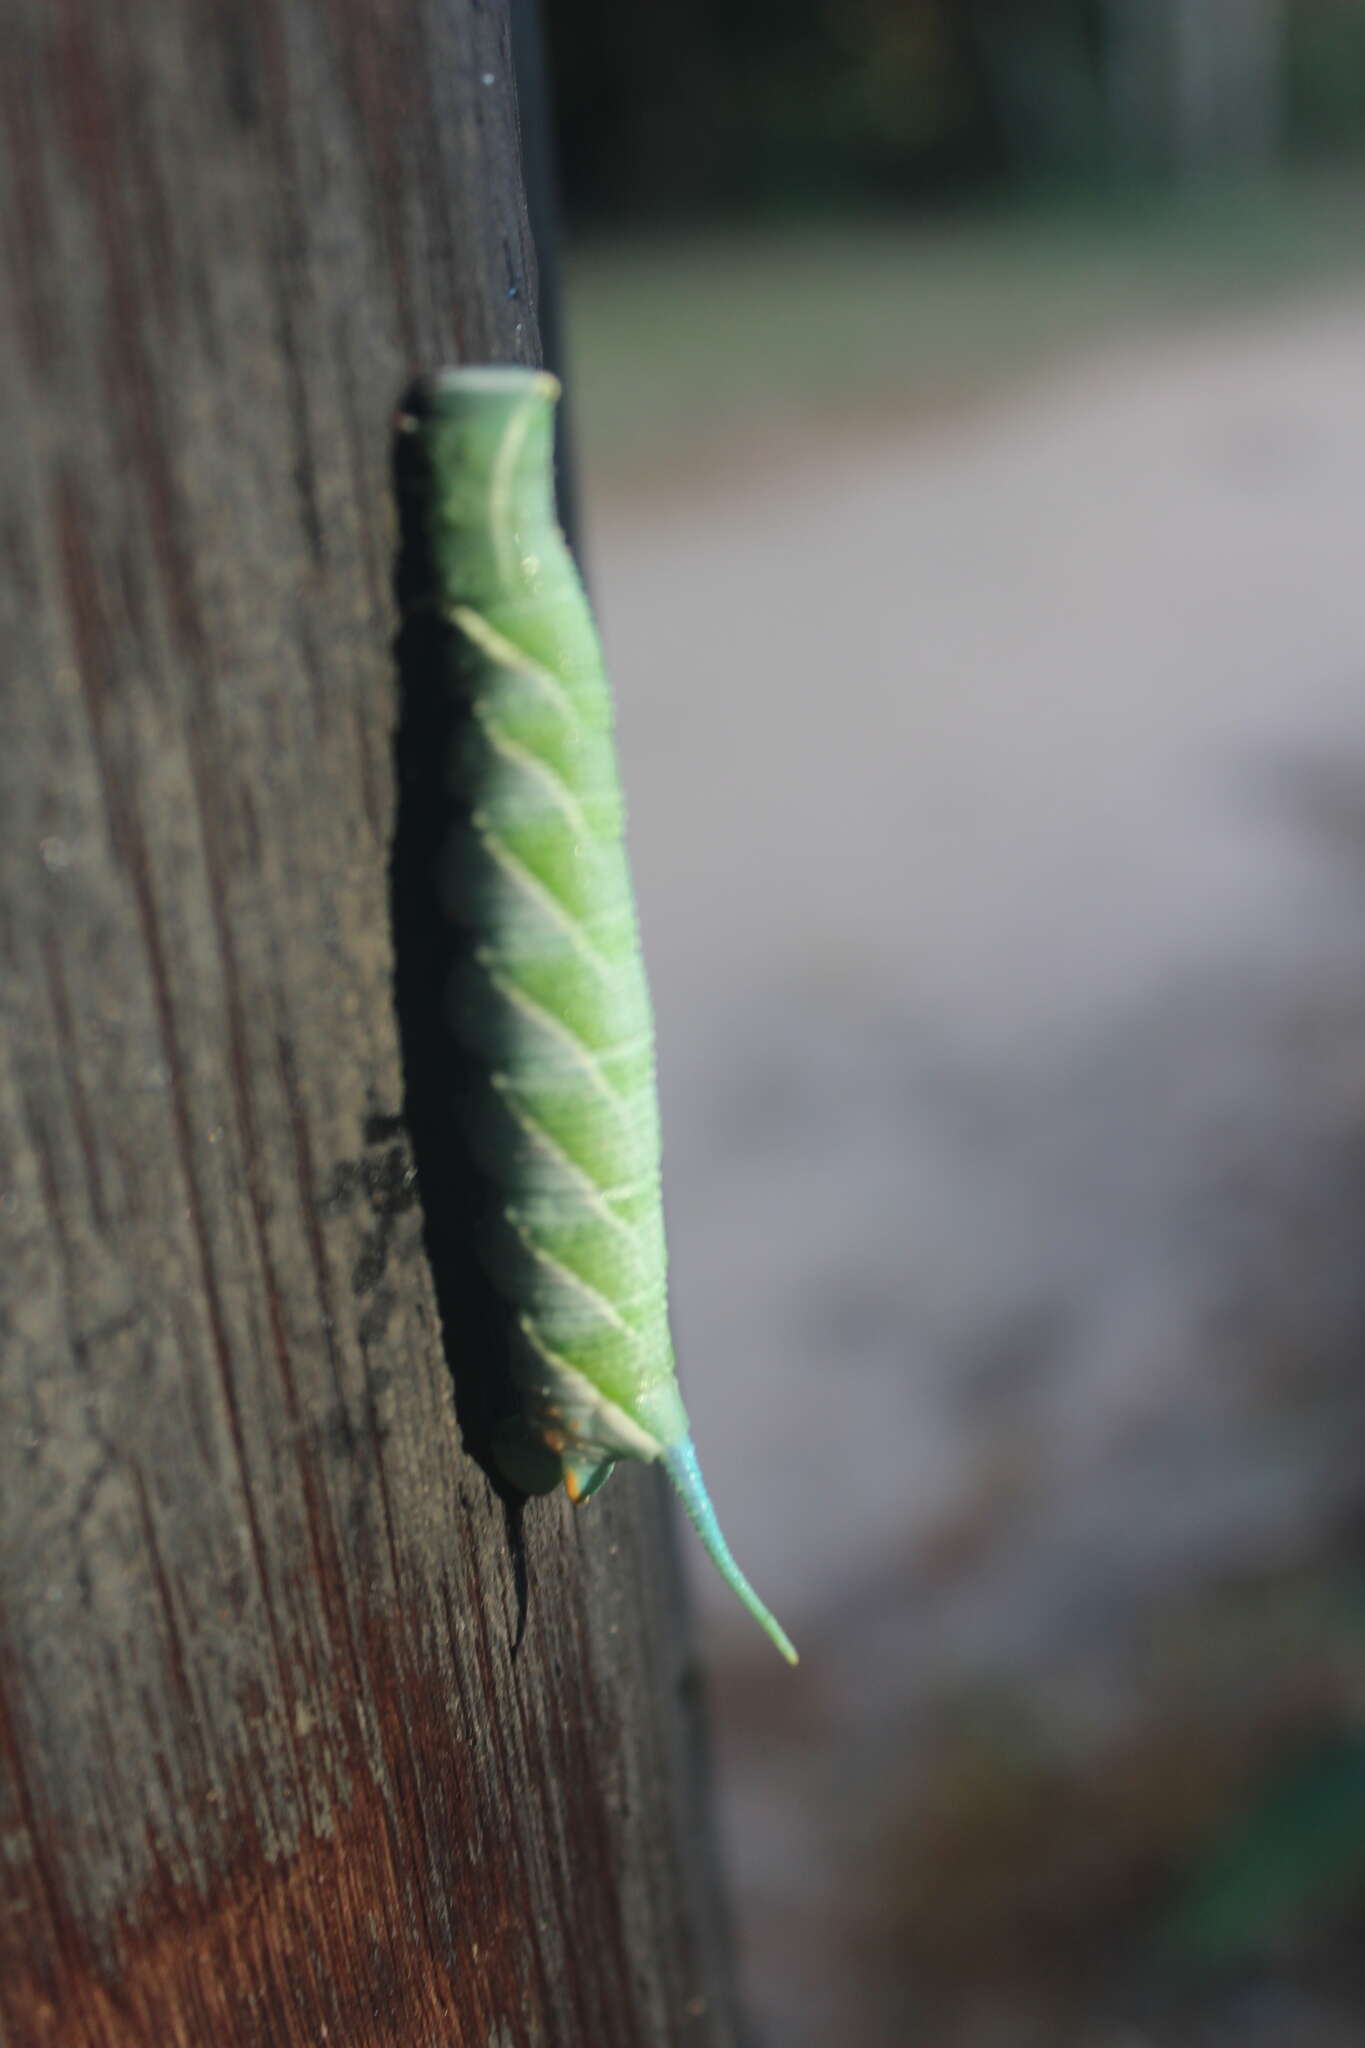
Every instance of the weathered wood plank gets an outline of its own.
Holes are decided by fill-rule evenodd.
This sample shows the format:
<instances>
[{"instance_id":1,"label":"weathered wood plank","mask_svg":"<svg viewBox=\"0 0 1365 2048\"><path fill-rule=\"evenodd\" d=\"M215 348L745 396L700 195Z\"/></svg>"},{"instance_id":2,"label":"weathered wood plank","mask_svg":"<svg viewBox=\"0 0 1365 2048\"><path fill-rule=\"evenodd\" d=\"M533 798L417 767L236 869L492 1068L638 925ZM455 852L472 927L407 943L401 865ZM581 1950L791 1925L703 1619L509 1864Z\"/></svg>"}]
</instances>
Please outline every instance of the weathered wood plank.
<instances>
[{"instance_id":1,"label":"weathered wood plank","mask_svg":"<svg viewBox=\"0 0 1365 2048\"><path fill-rule=\"evenodd\" d=\"M446 358L535 358L537 293L521 189L506 7L484 0L143 0L134 8L7 0L0 26L5 145L0 567L6 658L0 788L0 2037L27 2043L709 2043L732 2038L691 1748L690 1680L666 1519L648 1474L625 1475L581 1518L555 1498L522 1521L528 1610L520 1649L514 1524L460 1445L404 1109L388 900L396 704L390 415L411 373ZM442 1296L458 1366L477 1367L455 1297Z\"/></svg>"}]
</instances>

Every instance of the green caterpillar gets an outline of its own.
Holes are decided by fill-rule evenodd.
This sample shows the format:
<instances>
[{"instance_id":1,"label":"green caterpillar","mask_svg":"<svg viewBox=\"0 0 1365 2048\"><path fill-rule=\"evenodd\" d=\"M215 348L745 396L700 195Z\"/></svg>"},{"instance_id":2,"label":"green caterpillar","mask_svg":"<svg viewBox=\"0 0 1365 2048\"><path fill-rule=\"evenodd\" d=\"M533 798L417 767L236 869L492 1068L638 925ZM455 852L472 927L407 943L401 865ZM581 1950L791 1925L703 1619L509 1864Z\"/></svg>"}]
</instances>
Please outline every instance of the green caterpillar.
<instances>
[{"instance_id":1,"label":"green caterpillar","mask_svg":"<svg viewBox=\"0 0 1365 2048\"><path fill-rule=\"evenodd\" d=\"M609 693L592 616L553 508L553 417L560 386L550 374L510 366L448 369L429 380L404 426L418 437L425 536L435 586L429 598L450 629L451 674L470 715L453 776L469 810L450 850L450 900L470 939L452 1007L475 1073L470 1136L487 1185L485 1265L513 1314L513 1373L523 1400L524 1424L498 1446L507 1473L528 1492L563 1483L574 1502L587 1500L621 1458L662 1461L719 1572L790 1662L797 1653L733 1561L703 1483L675 1375L668 1319L652 1018L624 842Z\"/></svg>"}]
</instances>

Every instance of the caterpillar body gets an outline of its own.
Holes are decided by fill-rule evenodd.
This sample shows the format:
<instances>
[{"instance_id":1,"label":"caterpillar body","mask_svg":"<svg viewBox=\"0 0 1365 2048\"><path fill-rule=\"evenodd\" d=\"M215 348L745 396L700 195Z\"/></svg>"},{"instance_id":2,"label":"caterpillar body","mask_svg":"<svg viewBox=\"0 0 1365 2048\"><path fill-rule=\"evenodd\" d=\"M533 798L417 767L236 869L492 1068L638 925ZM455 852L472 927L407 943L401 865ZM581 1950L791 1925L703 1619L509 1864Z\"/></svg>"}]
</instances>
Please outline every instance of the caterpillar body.
<instances>
[{"instance_id":1,"label":"caterpillar body","mask_svg":"<svg viewBox=\"0 0 1365 2048\"><path fill-rule=\"evenodd\" d=\"M467 1122L485 1193L483 1262L510 1311L513 1374L523 1405L523 1425L498 1448L508 1475L529 1492L562 1482L575 1503L589 1498L621 1458L662 1462L717 1569L790 1662L796 1651L733 1561L704 1486L676 1378L668 1318L652 1017L624 842L609 690L589 604L553 510L553 420L560 385L547 372L499 366L450 368L429 379L404 426L419 438L421 513L433 586L428 599L448 627L450 677L467 713L452 776L466 809L449 851L449 901L467 936L451 1008L473 1077Z\"/></svg>"}]
</instances>

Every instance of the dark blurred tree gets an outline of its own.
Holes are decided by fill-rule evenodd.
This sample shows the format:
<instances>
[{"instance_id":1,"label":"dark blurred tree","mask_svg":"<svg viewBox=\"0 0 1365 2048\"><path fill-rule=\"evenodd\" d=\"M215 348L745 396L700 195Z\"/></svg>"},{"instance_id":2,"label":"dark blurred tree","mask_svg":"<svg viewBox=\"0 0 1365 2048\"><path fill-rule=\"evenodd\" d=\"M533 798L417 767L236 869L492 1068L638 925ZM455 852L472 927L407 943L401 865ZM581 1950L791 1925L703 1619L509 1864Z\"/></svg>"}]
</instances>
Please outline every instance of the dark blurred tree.
<instances>
[{"instance_id":1,"label":"dark blurred tree","mask_svg":"<svg viewBox=\"0 0 1365 2048\"><path fill-rule=\"evenodd\" d=\"M779 11L767 0L660 0L645 10L621 0L545 0L566 209L574 221L662 217L913 193L981 181L1004 168L1004 142L971 33L969 11L951 0L792 0Z\"/></svg>"},{"instance_id":2,"label":"dark blurred tree","mask_svg":"<svg viewBox=\"0 0 1365 2048\"><path fill-rule=\"evenodd\" d=\"M1102 156L1103 101L1100 86L1103 46L1101 14L1089 0L965 0L960 10L978 59L977 73L1005 145L1004 166L1015 176L1032 177L1082 173L1092 169Z\"/></svg>"},{"instance_id":3,"label":"dark blurred tree","mask_svg":"<svg viewBox=\"0 0 1365 2048\"><path fill-rule=\"evenodd\" d=\"M1186 177L1264 169L1278 157L1282 138L1287 26L1291 10L1286 0L1101 0L1102 57L1111 158L1120 173L1171 172Z\"/></svg>"}]
</instances>

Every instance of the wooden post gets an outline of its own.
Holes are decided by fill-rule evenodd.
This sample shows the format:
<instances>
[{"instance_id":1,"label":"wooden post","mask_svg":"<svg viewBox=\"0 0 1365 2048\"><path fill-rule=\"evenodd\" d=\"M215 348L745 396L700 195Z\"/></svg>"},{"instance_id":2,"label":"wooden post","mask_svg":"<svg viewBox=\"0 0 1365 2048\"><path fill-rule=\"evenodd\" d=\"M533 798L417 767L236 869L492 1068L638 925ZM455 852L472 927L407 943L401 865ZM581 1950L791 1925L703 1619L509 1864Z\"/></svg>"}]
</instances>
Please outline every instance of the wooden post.
<instances>
[{"instance_id":1,"label":"wooden post","mask_svg":"<svg viewBox=\"0 0 1365 2048\"><path fill-rule=\"evenodd\" d=\"M478 1376L477 1329L448 1285L438 1314L399 1051L390 900L397 711L391 415L412 372L450 358L536 359L536 274L524 216L506 0L6 0L0 27L5 166L0 347L0 567L5 653L0 793L0 2031L5 2048L268 2044L718 2044L733 2039L676 1571L653 1475L624 1474L581 1516L557 1496L516 1517L461 1448L450 1367Z\"/></svg>"}]
</instances>

